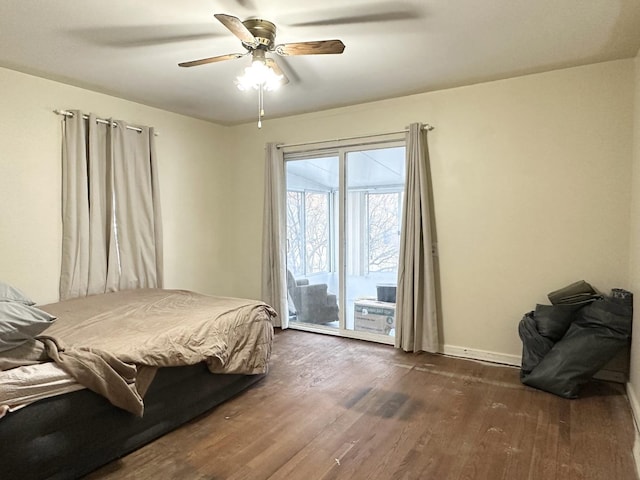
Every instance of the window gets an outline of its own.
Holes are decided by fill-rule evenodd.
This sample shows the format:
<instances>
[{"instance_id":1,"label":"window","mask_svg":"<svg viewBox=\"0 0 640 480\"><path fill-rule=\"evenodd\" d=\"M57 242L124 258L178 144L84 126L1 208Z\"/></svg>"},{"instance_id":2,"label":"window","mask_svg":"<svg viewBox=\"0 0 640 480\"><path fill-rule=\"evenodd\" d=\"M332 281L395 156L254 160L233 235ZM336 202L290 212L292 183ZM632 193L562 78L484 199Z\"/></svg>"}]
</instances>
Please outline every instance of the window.
<instances>
[{"instance_id":1,"label":"window","mask_svg":"<svg viewBox=\"0 0 640 480\"><path fill-rule=\"evenodd\" d=\"M368 272L391 272L397 270L399 254L400 238L401 216L402 192L394 192L390 193L367 193L368 247Z\"/></svg>"},{"instance_id":2,"label":"window","mask_svg":"<svg viewBox=\"0 0 640 480\"><path fill-rule=\"evenodd\" d=\"M289 269L295 276L305 275L304 254L304 237L303 233L304 225L303 214L304 216L303 192L295 191L287 191L286 196L286 213L287 217L286 221L287 239L287 264Z\"/></svg>"},{"instance_id":3,"label":"window","mask_svg":"<svg viewBox=\"0 0 640 480\"><path fill-rule=\"evenodd\" d=\"M329 193L317 193L305 192L305 230L306 274L309 275L316 273L327 273L330 271L329 259L329 234L330 230L329 226L330 222L329 211Z\"/></svg>"},{"instance_id":4,"label":"window","mask_svg":"<svg viewBox=\"0 0 640 480\"><path fill-rule=\"evenodd\" d=\"M331 272L330 255L331 250L330 239L330 203L331 197L329 193L315 192L287 191L287 259L289 268L294 274L303 276L321 273L327 273Z\"/></svg>"}]
</instances>

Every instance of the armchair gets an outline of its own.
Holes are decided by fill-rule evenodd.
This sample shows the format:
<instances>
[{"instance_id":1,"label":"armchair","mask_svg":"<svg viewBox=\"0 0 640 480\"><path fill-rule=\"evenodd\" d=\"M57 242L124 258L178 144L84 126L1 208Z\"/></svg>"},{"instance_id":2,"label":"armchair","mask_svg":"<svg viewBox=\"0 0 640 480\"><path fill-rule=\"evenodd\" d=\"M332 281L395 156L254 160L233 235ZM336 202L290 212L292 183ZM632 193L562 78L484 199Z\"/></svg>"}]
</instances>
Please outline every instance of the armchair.
<instances>
[{"instance_id":1,"label":"armchair","mask_svg":"<svg viewBox=\"0 0 640 480\"><path fill-rule=\"evenodd\" d=\"M295 314L299 322L322 324L338 321L338 308L336 295L328 293L328 286L325 284L309 284L308 279L296 279L290 271L287 271L287 288L289 297L295 309Z\"/></svg>"}]
</instances>

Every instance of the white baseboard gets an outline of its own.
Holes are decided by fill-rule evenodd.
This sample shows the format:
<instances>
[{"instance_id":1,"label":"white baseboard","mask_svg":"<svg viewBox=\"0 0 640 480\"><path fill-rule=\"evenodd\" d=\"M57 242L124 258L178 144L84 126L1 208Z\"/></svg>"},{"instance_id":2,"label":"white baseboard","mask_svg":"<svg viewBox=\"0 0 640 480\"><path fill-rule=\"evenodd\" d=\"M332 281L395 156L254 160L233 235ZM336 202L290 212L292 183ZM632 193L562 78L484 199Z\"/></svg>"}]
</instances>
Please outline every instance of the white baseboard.
<instances>
[{"instance_id":1,"label":"white baseboard","mask_svg":"<svg viewBox=\"0 0 640 480\"><path fill-rule=\"evenodd\" d=\"M451 356L484 361L512 366L521 367L521 355L512 355L488 351L474 349L451 345L445 345L441 348L443 354Z\"/></svg>"},{"instance_id":2,"label":"white baseboard","mask_svg":"<svg viewBox=\"0 0 640 480\"><path fill-rule=\"evenodd\" d=\"M442 346L442 353L446 355L463 358L483 361L517 367L521 367L521 356L474 349L464 347L449 345ZM602 369L594 375L594 379L609 381L624 384L627 380L627 373L613 370ZM637 414L640 415L640 409Z\"/></svg>"},{"instance_id":3,"label":"white baseboard","mask_svg":"<svg viewBox=\"0 0 640 480\"><path fill-rule=\"evenodd\" d=\"M594 374L593 378L598 380L602 380L616 383L625 384L628 379L628 375L624 372L603 369Z\"/></svg>"},{"instance_id":4,"label":"white baseboard","mask_svg":"<svg viewBox=\"0 0 640 480\"><path fill-rule=\"evenodd\" d=\"M634 390L628 381L626 385L626 390L627 394L630 404L633 416L634 421L636 426L636 432L638 429L640 418L640 403L639 403Z\"/></svg>"},{"instance_id":5,"label":"white baseboard","mask_svg":"<svg viewBox=\"0 0 640 480\"><path fill-rule=\"evenodd\" d=\"M633 452L633 456L636 468L636 472L639 477L640 477L640 435L636 429L635 439L632 454Z\"/></svg>"},{"instance_id":6,"label":"white baseboard","mask_svg":"<svg viewBox=\"0 0 640 480\"><path fill-rule=\"evenodd\" d=\"M640 477L640 432L638 428L640 417L640 403L639 403L635 393L629 382L627 382L626 388L627 394L631 408L635 429L635 438L632 452L637 472Z\"/></svg>"}]
</instances>

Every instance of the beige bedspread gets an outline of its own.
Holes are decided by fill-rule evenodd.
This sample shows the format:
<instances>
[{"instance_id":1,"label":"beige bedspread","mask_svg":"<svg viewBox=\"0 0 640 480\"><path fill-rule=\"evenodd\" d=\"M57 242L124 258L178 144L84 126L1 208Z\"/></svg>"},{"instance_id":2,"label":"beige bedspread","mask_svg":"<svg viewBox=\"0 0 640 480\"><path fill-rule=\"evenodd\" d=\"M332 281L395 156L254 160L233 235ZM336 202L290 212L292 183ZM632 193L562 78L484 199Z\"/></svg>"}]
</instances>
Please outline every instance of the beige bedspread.
<instances>
[{"instance_id":1,"label":"beige bedspread","mask_svg":"<svg viewBox=\"0 0 640 480\"><path fill-rule=\"evenodd\" d=\"M78 382L108 398L113 404L139 415L143 413L143 397L157 367L180 366L206 362L212 373L266 374L273 333L271 317L276 312L264 303L245 299L208 296L181 290L142 289L110 293L65 301L39 307L58 317L56 322L38 338L44 342L49 356L64 370L73 376Z\"/></svg>"}]
</instances>

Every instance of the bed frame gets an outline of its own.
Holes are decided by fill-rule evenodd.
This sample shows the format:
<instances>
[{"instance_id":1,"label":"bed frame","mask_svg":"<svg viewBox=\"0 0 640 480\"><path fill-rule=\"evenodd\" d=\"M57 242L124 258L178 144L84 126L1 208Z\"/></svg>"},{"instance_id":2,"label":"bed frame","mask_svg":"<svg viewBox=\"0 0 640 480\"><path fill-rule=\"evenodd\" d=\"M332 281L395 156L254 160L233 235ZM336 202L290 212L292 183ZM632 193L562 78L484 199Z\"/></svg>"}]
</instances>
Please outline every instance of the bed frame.
<instances>
[{"instance_id":1,"label":"bed frame","mask_svg":"<svg viewBox=\"0 0 640 480\"><path fill-rule=\"evenodd\" d=\"M111 405L105 398L86 389L41 400L8 415L0 420L0 478L25 480L46 479L76 479L148 443L232 397L261 379L266 375L210 374L205 363L192 366L160 368L144 399L145 411L141 418Z\"/></svg>"}]
</instances>

